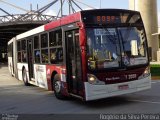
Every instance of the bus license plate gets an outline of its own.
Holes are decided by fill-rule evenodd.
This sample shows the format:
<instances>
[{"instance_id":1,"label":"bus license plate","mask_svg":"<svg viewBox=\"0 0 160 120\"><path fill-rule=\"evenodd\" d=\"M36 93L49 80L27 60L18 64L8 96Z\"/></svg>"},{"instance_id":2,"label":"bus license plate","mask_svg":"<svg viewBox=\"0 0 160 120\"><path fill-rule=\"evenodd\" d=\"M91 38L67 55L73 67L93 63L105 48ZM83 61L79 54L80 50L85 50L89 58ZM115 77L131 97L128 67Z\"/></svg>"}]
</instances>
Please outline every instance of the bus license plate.
<instances>
[{"instance_id":1,"label":"bus license plate","mask_svg":"<svg viewBox=\"0 0 160 120\"><path fill-rule=\"evenodd\" d=\"M121 90L125 90L129 89L129 86L127 85L122 85L118 86L118 89Z\"/></svg>"}]
</instances>

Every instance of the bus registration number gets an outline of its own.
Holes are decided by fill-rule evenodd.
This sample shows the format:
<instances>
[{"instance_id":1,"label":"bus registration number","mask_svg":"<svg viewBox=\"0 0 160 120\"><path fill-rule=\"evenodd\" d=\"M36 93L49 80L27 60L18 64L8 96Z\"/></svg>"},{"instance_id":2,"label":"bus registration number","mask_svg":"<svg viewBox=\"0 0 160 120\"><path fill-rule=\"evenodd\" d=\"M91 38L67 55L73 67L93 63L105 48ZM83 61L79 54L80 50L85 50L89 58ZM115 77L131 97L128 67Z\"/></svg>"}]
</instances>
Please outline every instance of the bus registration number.
<instances>
[{"instance_id":1,"label":"bus registration number","mask_svg":"<svg viewBox=\"0 0 160 120\"><path fill-rule=\"evenodd\" d=\"M125 90L129 89L129 87L126 83L126 85L119 85L118 88L120 90Z\"/></svg>"},{"instance_id":2,"label":"bus registration number","mask_svg":"<svg viewBox=\"0 0 160 120\"><path fill-rule=\"evenodd\" d=\"M126 79L132 80L130 79L136 79L137 75L135 74L128 74L130 75L125 75Z\"/></svg>"}]
</instances>

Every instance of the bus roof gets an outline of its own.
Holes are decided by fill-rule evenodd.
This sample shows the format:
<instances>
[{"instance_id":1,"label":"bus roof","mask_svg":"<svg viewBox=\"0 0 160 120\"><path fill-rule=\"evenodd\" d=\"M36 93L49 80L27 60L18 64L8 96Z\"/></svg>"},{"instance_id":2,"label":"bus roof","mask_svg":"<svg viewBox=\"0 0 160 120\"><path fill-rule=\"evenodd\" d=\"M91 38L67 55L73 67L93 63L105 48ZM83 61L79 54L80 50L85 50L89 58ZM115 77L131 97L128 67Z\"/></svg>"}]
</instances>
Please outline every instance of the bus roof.
<instances>
[{"instance_id":1,"label":"bus roof","mask_svg":"<svg viewBox=\"0 0 160 120\"><path fill-rule=\"evenodd\" d=\"M79 21L82 21L81 18L82 15L84 15L92 13L98 13L107 12L105 11L110 12L117 12L117 10L120 12L131 12L140 13L137 11L135 11L123 9L95 9L91 10L84 10L79 12L73 13L75 14L68 15L64 17L57 20L53 21L49 23L36 28L23 33L16 36L16 38L17 40L22 39L26 37L28 37L34 35L38 33L40 33L44 31L50 30L57 27L65 25L71 23Z\"/></svg>"},{"instance_id":2,"label":"bus roof","mask_svg":"<svg viewBox=\"0 0 160 120\"><path fill-rule=\"evenodd\" d=\"M34 35L38 33L40 33L44 31L50 30L50 29L54 28L67 24L81 20L80 19L80 12L79 12L72 14L64 17L55 21L53 21L45 25L43 25L39 27L33 29L23 33L16 36L17 40L22 39L26 37L28 37Z\"/></svg>"},{"instance_id":3,"label":"bus roof","mask_svg":"<svg viewBox=\"0 0 160 120\"><path fill-rule=\"evenodd\" d=\"M14 41L15 37L13 37L10 41L9 39L8 46L10 44Z\"/></svg>"},{"instance_id":4,"label":"bus roof","mask_svg":"<svg viewBox=\"0 0 160 120\"><path fill-rule=\"evenodd\" d=\"M17 35L17 39L20 39L33 35L44 31L44 25L41 26L36 28L28 31L21 34Z\"/></svg>"}]
</instances>

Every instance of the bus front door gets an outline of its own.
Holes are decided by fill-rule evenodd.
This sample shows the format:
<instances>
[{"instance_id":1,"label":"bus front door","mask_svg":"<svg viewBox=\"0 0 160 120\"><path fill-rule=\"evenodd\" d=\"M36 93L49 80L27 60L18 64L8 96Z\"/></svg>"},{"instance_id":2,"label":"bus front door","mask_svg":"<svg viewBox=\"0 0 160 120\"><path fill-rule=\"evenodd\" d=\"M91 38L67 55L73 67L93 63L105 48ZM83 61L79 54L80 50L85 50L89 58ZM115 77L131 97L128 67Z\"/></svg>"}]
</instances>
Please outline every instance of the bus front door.
<instances>
[{"instance_id":1,"label":"bus front door","mask_svg":"<svg viewBox=\"0 0 160 120\"><path fill-rule=\"evenodd\" d=\"M27 41L27 46L28 58L28 62L29 76L30 80L32 80L30 79L34 77L33 74L34 76L33 63L33 44L32 39L30 39Z\"/></svg>"},{"instance_id":2,"label":"bus front door","mask_svg":"<svg viewBox=\"0 0 160 120\"><path fill-rule=\"evenodd\" d=\"M75 31L69 31L65 33L66 37L66 60L67 76L67 81L69 88L69 92L80 96L83 90L82 86L83 86L82 78L81 65L81 54L79 40L79 31L77 30L73 30Z\"/></svg>"}]
</instances>

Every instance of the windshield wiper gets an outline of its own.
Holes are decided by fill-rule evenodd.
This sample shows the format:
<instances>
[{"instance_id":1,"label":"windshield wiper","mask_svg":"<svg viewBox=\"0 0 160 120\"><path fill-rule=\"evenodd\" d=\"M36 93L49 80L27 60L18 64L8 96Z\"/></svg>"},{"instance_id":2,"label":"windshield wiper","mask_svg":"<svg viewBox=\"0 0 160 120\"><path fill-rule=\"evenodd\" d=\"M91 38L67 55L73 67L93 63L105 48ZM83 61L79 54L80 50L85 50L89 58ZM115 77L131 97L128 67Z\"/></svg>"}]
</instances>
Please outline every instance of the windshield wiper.
<instances>
[{"instance_id":1,"label":"windshield wiper","mask_svg":"<svg viewBox=\"0 0 160 120\"><path fill-rule=\"evenodd\" d=\"M103 28L109 35L110 36L106 35L108 39L109 39L112 44L116 44L117 43L113 41L116 40L116 37L112 37L116 35L112 35L109 31L107 27L106 29L104 28ZM115 28L114 27L114 29L115 29ZM111 38L110 39L110 37L111 37Z\"/></svg>"}]
</instances>

